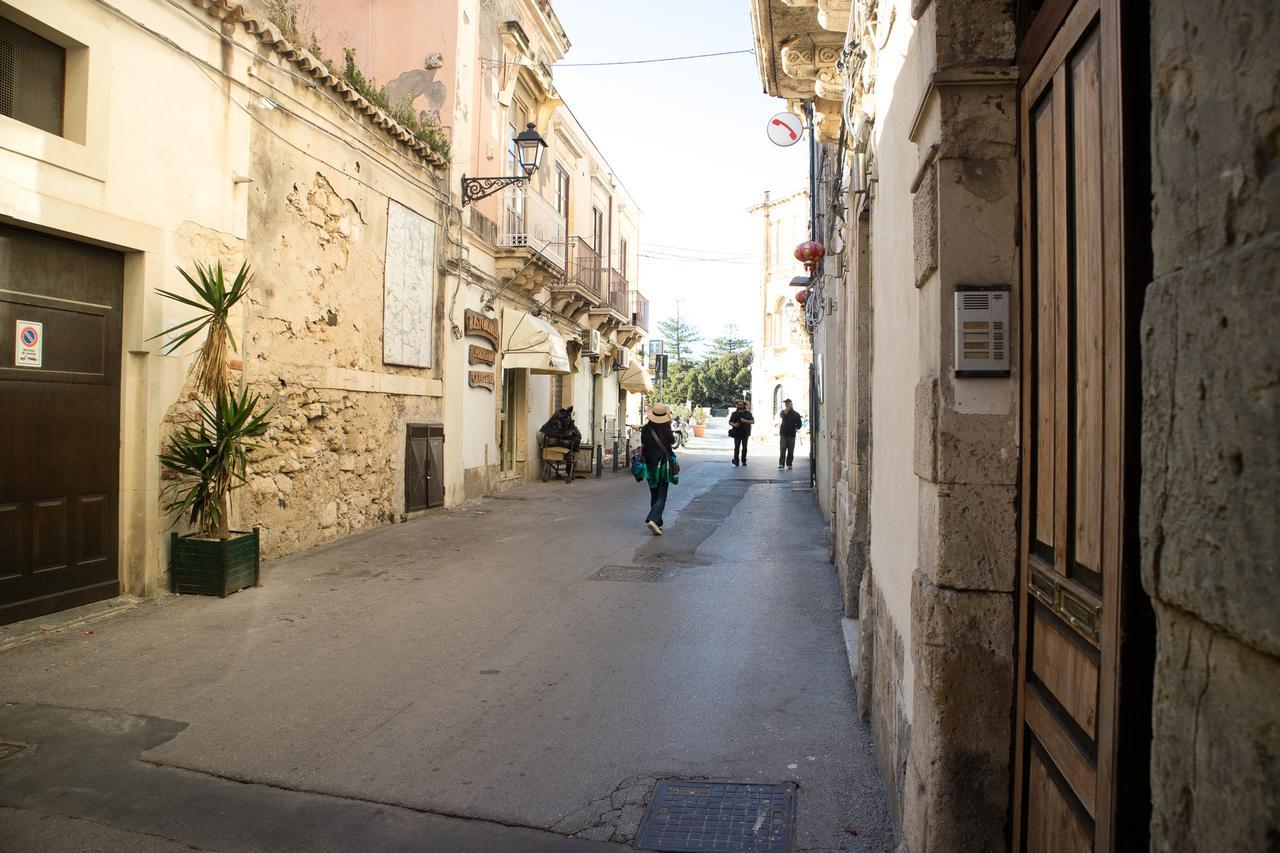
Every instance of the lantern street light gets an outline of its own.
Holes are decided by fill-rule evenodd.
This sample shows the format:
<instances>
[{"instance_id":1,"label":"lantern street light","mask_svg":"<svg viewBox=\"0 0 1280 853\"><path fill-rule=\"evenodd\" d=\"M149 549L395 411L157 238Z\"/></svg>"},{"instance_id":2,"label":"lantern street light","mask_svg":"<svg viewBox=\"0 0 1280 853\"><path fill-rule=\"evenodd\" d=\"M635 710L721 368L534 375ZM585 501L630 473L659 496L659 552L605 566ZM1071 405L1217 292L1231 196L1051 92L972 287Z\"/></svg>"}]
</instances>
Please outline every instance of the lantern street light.
<instances>
[{"instance_id":1,"label":"lantern street light","mask_svg":"<svg viewBox=\"0 0 1280 853\"><path fill-rule=\"evenodd\" d=\"M539 167L547 143L536 130L534 123L529 122L525 130L514 137L519 165L524 174L516 176L472 178L462 176L462 205L484 198L507 186L524 185Z\"/></svg>"}]
</instances>

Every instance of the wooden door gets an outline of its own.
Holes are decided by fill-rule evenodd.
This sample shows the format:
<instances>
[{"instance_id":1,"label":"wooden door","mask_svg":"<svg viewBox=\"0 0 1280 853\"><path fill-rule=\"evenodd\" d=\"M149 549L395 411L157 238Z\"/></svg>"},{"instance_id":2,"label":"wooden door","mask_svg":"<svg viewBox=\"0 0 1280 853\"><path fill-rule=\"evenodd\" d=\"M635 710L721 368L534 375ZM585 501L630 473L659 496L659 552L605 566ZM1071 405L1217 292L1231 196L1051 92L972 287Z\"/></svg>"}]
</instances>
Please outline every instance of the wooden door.
<instances>
[{"instance_id":1,"label":"wooden door","mask_svg":"<svg viewBox=\"0 0 1280 853\"><path fill-rule=\"evenodd\" d=\"M118 253L0 226L0 625L118 595L118 469L119 465L120 351L123 260ZM19 322L32 329L28 339L38 346L38 352L22 351L15 340Z\"/></svg>"},{"instance_id":2,"label":"wooden door","mask_svg":"<svg viewBox=\"0 0 1280 853\"><path fill-rule=\"evenodd\" d=\"M1022 319L1023 417L1018 686L1016 715L1013 849L1032 853L1116 850L1121 654L1126 587L1136 571L1126 541L1126 470L1134 462L1126 457L1130 305L1126 299L1125 150L1123 137L1119 0L1079 0L1044 4L1057 19L1048 33L1041 20L1039 55L1023 60L1020 102L1023 280Z\"/></svg>"}]
</instances>

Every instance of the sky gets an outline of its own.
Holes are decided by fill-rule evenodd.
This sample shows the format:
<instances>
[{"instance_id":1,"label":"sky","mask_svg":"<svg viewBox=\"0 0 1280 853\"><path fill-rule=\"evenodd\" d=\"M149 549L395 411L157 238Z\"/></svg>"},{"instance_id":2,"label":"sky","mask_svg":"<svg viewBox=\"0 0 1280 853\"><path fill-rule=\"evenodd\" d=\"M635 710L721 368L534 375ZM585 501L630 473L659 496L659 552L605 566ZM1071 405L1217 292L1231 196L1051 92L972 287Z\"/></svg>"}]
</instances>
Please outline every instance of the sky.
<instances>
[{"instance_id":1,"label":"sky","mask_svg":"<svg viewBox=\"0 0 1280 853\"><path fill-rule=\"evenodd\" d=\"M552 0L572 47L553 71L557 89L641 209L639 290L650 300L651 337L658 337L657 322L673 315L679 300L683 317L693 322L708 341L734 323L742 337L754 338L763 308L758 303L763 238L761 221L745 210L762 200L764 191L789 192L805 187L808 165L804 141L785 149L771 144L765 134L769 118L786 107L784 101L764 95L754 54L741 54L675 62L607 67L568 67L572 63L644 59L750 49L753 45L748 0ZM733 260L667 260L672 255Z\"/></svg>"}]
</instances>

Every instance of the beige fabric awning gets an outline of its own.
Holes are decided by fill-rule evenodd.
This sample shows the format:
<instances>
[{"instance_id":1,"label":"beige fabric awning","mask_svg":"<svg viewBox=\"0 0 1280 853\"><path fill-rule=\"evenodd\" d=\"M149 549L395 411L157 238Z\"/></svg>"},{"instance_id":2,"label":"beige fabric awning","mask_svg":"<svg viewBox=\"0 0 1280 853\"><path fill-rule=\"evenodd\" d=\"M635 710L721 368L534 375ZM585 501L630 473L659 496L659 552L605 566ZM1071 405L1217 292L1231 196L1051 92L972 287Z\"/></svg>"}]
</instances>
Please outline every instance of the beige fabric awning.
<instances>
[{"instance_id":1,"label":"beige fabric awning","mask_svg":"<svg viewBox=\"0 0 1280 853\"><path fill-rule=\"evenodd\" d=\"M653 392L654 387L645 366L638 362L632 362L618 374L619 387L628 392L649 394Z\"/></svg>"},{"instance_id":2,"label":"beige fabric awning","mask_svg":"<svg viewBox=\"0 0 1280 853\"><path fill-rule=\"evenodd\" d=\"M570 374L570 368L566 342L549 322L516 309L504 309L502 335L503 342L501 368L506 369L526 369L533 373L546 374Z\"/></svg>"}]
</instances>

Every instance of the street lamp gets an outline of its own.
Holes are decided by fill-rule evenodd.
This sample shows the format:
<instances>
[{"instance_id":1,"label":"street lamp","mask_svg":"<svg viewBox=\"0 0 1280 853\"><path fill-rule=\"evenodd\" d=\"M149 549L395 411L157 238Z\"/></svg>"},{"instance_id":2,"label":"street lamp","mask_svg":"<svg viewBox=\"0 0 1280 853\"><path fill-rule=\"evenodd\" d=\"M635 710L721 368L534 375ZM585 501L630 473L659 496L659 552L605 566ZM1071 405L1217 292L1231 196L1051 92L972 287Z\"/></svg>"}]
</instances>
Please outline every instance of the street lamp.
<instances>
[{"instance_id":1,"label":"street lamp","mask_svg":"<svg viewBox=\"0 0 1280 853\"><path fill-rule=\"evenodd\" d=\"M524 184L540 166L543 152L547 144L537 131L534 124L530 121L525 130L514 137L519 165L524 174L520 176L469 178L463 175L462 180L462 205L484 198L507 186Z\"/></svg>"}]
</instances>

